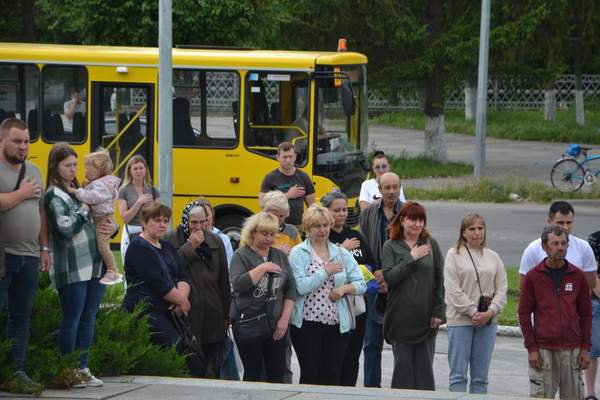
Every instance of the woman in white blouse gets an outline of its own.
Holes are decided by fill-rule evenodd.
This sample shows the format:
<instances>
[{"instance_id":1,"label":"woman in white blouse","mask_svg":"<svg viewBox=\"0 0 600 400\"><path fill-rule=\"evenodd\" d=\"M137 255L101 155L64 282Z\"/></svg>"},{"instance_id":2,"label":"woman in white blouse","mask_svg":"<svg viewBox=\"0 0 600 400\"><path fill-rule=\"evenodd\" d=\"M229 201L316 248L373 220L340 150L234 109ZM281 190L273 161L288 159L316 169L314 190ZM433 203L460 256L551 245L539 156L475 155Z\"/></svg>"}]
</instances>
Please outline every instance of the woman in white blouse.
<instances>
[{"instance_id":1,"label":"woman in white blouse","mask_svg":"<svg viewBox=\"0 0 600 400\"><path fill-rule=\"evenodd\" d=\"M339 385L345 352L350 340L350 335L346 334L352 329L352 316L346 296L363 294L366 288L362 275L355 259L346 249L337 246L328 240L334 220L332 213L326 208L314 203L303 213L303 228L307 235L307 239L293 248L290 254L290 262L297 286L297 294L292 321L291 336L300 366L300 383L330 385Z\"/></svg>"},{"instance_id":2,"label":"woman in white blouse","mask_svg":"<svg viewBox=\"0 0 600 400\"><path fill-rule=\"evenodd\" d=\"M370 175L375 178L365 180L362 184L359 199L359 205L361 210L363 210L371 203L381 198L381 194L379 190L379 178L385 173L390 171L390 165L386 155L383 151L376 151L374 154L371 167ZM400 188L399 200L403 203L406 202L402 186Z\"/></svg>"},{"instance_id":3,"label":"woman in white blouse","mask_svg":"<svg viewBox=\"0 0 600 400\"><path fill-rule=\"evenodd\" d=\"M448 250L445 261L444 274L445 297L449 347L448 358L450 368L449 381L449 390L457 392L467 392L467 370L470 370L470 393L487 393L488 373L495 341L497 327L496 318L505 306L507 289L507 278L503 263L498 254L486 246L486 229L484 220L479 214L471 213L463 217L458 239L455 246Z\"/></svg>"}]
</instances>

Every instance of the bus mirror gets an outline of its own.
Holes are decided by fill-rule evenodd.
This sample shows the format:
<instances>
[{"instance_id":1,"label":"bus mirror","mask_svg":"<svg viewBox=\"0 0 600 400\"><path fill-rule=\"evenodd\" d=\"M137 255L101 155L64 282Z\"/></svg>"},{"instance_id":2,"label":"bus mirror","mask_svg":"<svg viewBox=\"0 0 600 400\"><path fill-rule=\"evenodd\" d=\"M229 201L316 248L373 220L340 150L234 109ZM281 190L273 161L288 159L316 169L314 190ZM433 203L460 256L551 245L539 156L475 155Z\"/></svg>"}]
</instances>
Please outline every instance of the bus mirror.
<instances>
[{"instance_id":1,"label":"bus mirror","mask_svg":"<svg viewBox=\"0 0 600 400\"><path fill-rule=\"evenodd\" d=\"M354 92L353 94L352 84L346 78L340 88L342 104L344 113L346 117L350 117L354 115L356 106L355 101Z\"/></svg>"}]
</instances>

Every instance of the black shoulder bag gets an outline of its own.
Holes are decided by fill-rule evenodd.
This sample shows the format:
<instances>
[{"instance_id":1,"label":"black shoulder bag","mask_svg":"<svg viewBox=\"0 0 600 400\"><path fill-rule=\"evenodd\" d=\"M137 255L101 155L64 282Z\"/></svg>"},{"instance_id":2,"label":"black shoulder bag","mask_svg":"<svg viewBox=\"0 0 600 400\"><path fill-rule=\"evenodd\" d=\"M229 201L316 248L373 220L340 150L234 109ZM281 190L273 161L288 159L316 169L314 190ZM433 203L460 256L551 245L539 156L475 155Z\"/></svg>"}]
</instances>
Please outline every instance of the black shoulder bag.
<instances>
[{"instance_id":1,"label":"black shoulder bag","mask_svg":"<svg viewBox=\"0 0 600 400\"><path fill-rule=\"evenodd\" d=\"M177 344L177 348L180 353L186 355L188 367L193 377L205 377L207 370L207 361L201 347L191 329L189 322L185 316L179 315L171 308L170 312L173 323L179 335L179 340Z\"/></svg>"},{"instance_id":2,"label":"black shoulder bag","mask_svg":"<svg viewBox=\"0 0 600 400\"><path fill-rule=\"evenodd\" d=\"M484 296L482 290L478 273L474 260L467 246L464 246L468 253L475 271L477 279L478 286L480 291L480 295L477 308L477 312L486 312L491 304L492 298L488 296ZM489 319L487 325L491 325L492 318Z\"/></svg>"},{"instance_id":3,"label":"black shoulder bag","mask_svg":"<svg viewBox=\"0 0 600 400\"><path fill-rule=\"evenodd\" d=\"M269 315L269 302L272 296L272 290L274 274L269 272L268 277L267 290L263 306L261 312L256 315L249 315L245 313L240 309L237 301L238 295L234 295L233 299L240 316L233 320L232 327L235 341L239 343L246 343L259 342L273 336L274 328L271 323ZM270 260L268 256L266 261Z\"/></svg>"}]
</instances>

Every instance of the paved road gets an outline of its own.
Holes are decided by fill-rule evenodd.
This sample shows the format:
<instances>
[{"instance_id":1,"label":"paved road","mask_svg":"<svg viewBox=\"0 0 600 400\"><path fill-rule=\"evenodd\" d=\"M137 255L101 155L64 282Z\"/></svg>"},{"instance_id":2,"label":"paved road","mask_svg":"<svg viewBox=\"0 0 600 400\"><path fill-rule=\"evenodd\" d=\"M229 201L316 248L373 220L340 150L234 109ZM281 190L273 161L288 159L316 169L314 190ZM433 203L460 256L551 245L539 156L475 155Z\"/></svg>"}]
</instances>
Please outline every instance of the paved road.
<instances>
[{"instance_id":1,"label":"paved road","mask_svg":"<svg viewBox=\"0 0 600 400\"><path fill-rule=\"evenodd\" d=\"M487 225L487 236L488 246L498 252L507 266L518 266L522 252L529 242L538 237L547 218L548 204L520 203L506 204L476 203L424 201L422 203L427 210L428 226L432 234L438 241L444 253L457 239L460 222L463 216L469 212L478 212L485 218ZM591 233L600 229L600 211L597 207L581 206L574 205L576 214L573 234L585 239Z\"/></svg>"},{"instance_id":2,"label":"paved road","mask_svg":"<svg viewBox=\"0 0 600 400\"><path fill-rule=\"evenodd\" d=\"M549 176L551 167L554 163L566 150L567 144L558 143L508 140L504 139L487 138L486 144L487 176L525 177L531 180L540 181L549 184ZM423 154L424 150L424 138L423 131L411 129L402 129L379 125L369 125L369 148L383 149L389 153L398 155L404 152L412 156ZM466 162L473 165L475 142L473 136L446 133L448 159ZM600 145L586 145L593 148L592 152L600 152Z\"/></svg>"}]
</instances>

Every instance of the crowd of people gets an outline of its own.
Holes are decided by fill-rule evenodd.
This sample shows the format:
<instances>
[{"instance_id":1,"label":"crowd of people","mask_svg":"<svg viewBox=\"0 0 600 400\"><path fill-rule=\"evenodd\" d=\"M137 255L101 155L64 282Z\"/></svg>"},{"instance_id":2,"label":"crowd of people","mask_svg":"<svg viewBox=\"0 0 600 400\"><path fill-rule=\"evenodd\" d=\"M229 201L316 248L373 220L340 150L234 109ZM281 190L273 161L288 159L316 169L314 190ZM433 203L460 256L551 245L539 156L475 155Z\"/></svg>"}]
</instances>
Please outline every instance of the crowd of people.
<instances>
[{"instance_id":1,"label":"crowd of people","mask_svg":"<svg viewBox=\"0 0 600 400\"><path fill-rule=\"evenodd\" d=\"M93 342L95 319L107 285L119 284L123 279L106 245L119 229L113 216L115 200L123 223L121 246L126 288L123 305L129 312L143 302L155 344L175 347L187 356L191 376L236 379L230 364L236 360L226 354L234 339L243 368L243 381L292 383L292 347L300 365L299 383L356 386L359 373L359 357L363 353L364 387L381 387L381 357L384 340L392 345L394 360L391 388L436 390L433 365L437 332L443 323L448 329L449 390L458 392L487 393L489 369L495 342L498 316L507 302L507 276L501 257L487 246L484 216L471 212L461 219L456 242L445 254L427 227L427 210L417 202L405 200L399 175L391 171L386 155L378 151L372 159L372 180L366 180L360 193L360 230L347 227L348 197L336 190L317 200L310 178L294 166L296 155L291 143L281 143L277 155L280 166L265 177L259 192L261 211L244 221L239 248L233 251L229 238L214 226L215 211L206 199L189 202L179 217L160 201L159 192L152 186L147 163L141 155L130 158L119 189L107 151L100 150L85 156L86 186L78 184L78 154L66 143L54 143L49 154L45 190L38 167L26 160L30 136L24 122L10 118L0 124L0 252L0 309L8 305L7 336L14 341L11 353L15 368L14 377L28 384L35 384L24 369L29 323L40 271L48 272L60 299L61 317L58 345L62 354L80 351L78 388L104 384L88 369L88 354ZM600 234L591 235L591 244L570 234L576 212L568 202L554 202L541 236L525 249L520 266L521 280L519 319L528 355L532 396L553 398L558 390L562 399L582 398L582 369L586 400L595 399L595 378L600 347L600 290L597 286L597 245ZM188 341L182 340L181 321L188 326L199 346L192 360ZM181 221L174 230L169 230L173 218Z\"/></svg>"}]
</instances>

